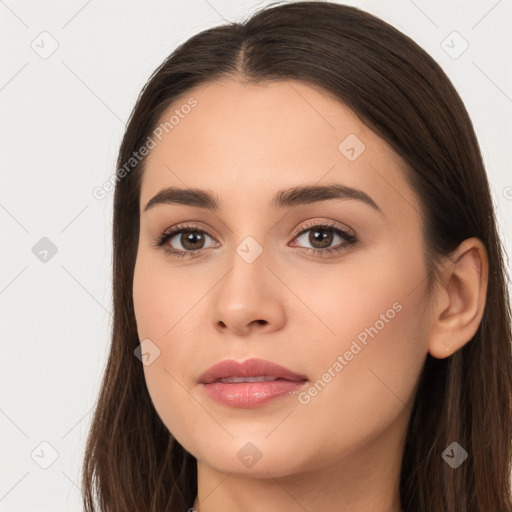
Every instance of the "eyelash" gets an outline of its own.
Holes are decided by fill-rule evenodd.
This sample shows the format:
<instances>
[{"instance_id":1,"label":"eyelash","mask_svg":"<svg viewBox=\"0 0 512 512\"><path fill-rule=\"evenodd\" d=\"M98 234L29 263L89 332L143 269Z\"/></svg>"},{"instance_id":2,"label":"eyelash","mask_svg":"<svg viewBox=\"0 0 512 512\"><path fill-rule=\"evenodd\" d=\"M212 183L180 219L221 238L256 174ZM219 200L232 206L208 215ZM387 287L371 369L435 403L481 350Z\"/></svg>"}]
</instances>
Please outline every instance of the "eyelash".
<instances>
[{"instance_id":1,"label":"eyelash","mask_svg":"<svg viewBox=\"0 0 512 512\"><path fill-rule=\"evenodd\" d=\"M326 254L338 253L356 244L358 241L356 235L329 222L319 223L314 223L307 223L301 226L300 230L295 234L294 239L315 228L319 230L332 231L339 235L344 242L337 246L325 249L305 248L309 254L319 255L324 258ZM167 254L181 258L190 258L198 256L204 249L200 249L193 251L185 251L167 248L163 246L175 236L185 231L190 231L210 236L212 238L208 233L194 225L185 223L176 226L163 232L154 242L154 246L158 248L162 248Z\"/></svg>"}]
</instances>

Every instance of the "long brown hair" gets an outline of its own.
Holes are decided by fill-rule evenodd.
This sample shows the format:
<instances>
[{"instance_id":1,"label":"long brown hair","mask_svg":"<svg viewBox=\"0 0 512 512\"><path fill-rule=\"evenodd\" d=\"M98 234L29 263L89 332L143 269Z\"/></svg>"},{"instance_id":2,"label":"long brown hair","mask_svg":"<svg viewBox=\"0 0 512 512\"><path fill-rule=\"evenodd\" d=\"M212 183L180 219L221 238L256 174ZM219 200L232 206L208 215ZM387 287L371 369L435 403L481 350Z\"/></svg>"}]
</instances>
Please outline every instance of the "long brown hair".
<instances>
[{"instance_id":1,"label":"long brown hair","mask_svg":"<svg viewBox=\"0 0 512 512\"><path fill-rule=\"evenodd\" d=\"M330 2L308 2L277 3L262 8L243 23L231 23L200 32L177 48L154 72L140 94L127 126L117 161L119 170L148 139L167 106L194 87L227 77L251 83L273 80L298 80L332 94L354 111L365 124L391 145L407 164L407 176L420 201L425 221L425 239L432 269L437 256L447 254L468 237L479 237L487 248L490 268L485 312L474 338L450 357L439 360L427 355L411 414L403 456L400 483L400 501L405 512L511 512L512 408L512 377L511 322L506 273L485 169L472 123L458 93L438 64L415 42L385 22L357 8ZM139 344L133 306L132 287L139 232L140 184L144 163L143 159L116 183L113 224L113 320L110 353L87 442L82 474L84 507L87 511L120 512L144 512L185 511L193 505L197 490L196 459L182 448L158 417L147 390L141 363L133 354ZM470 454L467 460L455 470L446 463L440 455L455 440Z\"/></svg>"}]
</instances>

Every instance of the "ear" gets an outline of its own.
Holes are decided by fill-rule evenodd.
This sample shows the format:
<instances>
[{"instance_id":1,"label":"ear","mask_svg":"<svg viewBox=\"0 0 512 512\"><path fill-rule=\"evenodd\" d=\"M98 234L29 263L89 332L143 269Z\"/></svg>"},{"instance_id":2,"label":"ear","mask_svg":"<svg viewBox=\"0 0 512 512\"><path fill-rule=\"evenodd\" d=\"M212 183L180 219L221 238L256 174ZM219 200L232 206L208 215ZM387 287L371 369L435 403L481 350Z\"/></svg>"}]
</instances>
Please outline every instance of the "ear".
<instances>
[{"instance_id":1,"label":"ear","mask_svg":"<svg viewBox=\"0 0 512 512\"><path fill-rule=\"evenodd\" d=\"M444 262L440 280L434 292L432 311L430 318L429 353L436 358L442 359L451 355L470 341L475 334L481 321L485 305L488 280L488 258L486 249L482 241L478 238L470 238L463 241L449 256Z\"/></svg>"}]
</instances>

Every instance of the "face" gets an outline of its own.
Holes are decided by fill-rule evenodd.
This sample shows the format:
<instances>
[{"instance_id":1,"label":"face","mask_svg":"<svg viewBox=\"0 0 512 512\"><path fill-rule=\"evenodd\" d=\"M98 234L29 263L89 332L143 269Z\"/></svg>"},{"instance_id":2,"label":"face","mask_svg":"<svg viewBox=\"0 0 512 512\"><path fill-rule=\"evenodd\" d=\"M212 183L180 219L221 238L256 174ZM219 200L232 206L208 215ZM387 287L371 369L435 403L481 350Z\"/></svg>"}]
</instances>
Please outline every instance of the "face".
<instances>
[{"instance_id":1,"label":"face","mask_svg":"<svg viewBox=\"0 0 512 512\"><path fill-rule=\"evenodd\" d=\"M422 222L417 198L406 180L402 161L391 148L342 104L324 92L297 81L244 86L232 79L196 88L174 103L162 117L164 123L175 113L172 129L154 131L152 150L146 159L140 194L140 231L133 290L138 335L149 351L144 376L156 411L175 438L201 463L219 471L258 476L285 476L318 469L371 452L384 439L398 438L404 434L418 378L427 353L427 319L423 317L428 300ZM224 360L244 361L254 358L266 360L292 371L292 377L269 369L248 375L268 375L269 382L231 382L204 383L203 375L210 367ZM208 201L202 196L171 194L156 196L168 187L199 190L213 197ZM323 187L315 192L298 192L304 187Z\"/></svg>"}]
</instances>

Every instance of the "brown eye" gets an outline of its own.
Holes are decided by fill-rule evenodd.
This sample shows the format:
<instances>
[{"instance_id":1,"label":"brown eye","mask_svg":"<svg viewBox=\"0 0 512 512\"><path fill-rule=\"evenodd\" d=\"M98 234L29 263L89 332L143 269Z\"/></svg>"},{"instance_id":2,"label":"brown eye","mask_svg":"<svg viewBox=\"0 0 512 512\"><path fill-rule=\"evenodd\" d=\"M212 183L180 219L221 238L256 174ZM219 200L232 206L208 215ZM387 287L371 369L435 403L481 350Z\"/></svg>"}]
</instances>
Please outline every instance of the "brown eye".
<instances>
[{"instance_id":1,"label":"brown eye","mask_svg":"<svg viewBox=\"0 0 512 512\"><path fill-rule=\"evenodd\" d=\"M355 244L356 240L355 236L337 227L320 225L317 225L304 230L294 239L306 244L305 248L317 253L324 252L322 253L340 250L346 247ZM297 242L292 245L297 246Z\"/></svg>"},{"instance_id":2,"label":"brown eye","mask_svg":"<svg viewBox=\"0 0 512 512\"><path fill-rule=\"evenodd\" d=\"M310 233L308 239L309 243L311 243L314 248L318 248L320 249L329 247L334 237L332 230L322 229L313 229L309 231Z\"/></svg>"},{"instance_id":3,"label":"brown eye","mask_svg":"<svg viewBox=\"0 0 512 512\"><path fill-rule=\"evenodd\" d=\"M211 238L208 234L203 231L195 229L182 229L176 232L175 232L168 236L168 243L173 250L190 252L193 251L200 250L206 247L206 237Z\"/></svg>"},{"instance_id":4,"label":"brown eye","mask_svg":"<svg viewBox=\"0 0 512 512\"><path fill-rule=\"evenodd\" d=\"M167 230L157 237L154 243L155 247L163 249L168 254L172 256L187 257L193 257L201 255L207 249L215 246L216 240L202 229L193 225L185 225L181 224ZM207 239L210 239L209 244Z\"/></svg>"},{"instance_id":5,"label":"brown eye","mask_svg":"<svg viewBox=\"0 0 512 512\"><path fill-rule=\"evenodd\" d=\"M180 236L179 240L182 245L184 249L193 251L199 249L203 248L205 240L204 237L204 233L197 231L188 230L190 231L183 231Z\"/></svg>"}]
</instances>

